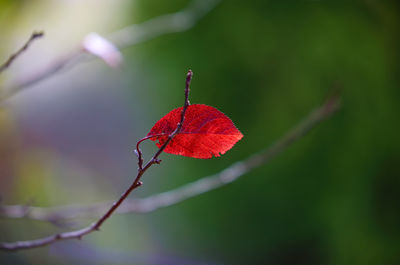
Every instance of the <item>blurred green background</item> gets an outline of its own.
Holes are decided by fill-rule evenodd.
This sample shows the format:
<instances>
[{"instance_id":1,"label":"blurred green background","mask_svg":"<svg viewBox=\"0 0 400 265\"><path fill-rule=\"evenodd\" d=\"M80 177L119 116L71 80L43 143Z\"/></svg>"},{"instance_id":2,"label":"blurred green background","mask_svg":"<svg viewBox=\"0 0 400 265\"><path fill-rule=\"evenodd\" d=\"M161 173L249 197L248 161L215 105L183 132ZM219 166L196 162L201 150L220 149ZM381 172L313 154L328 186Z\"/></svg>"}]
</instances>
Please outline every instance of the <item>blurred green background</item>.
<instances>
[{"instance_id":1,"label":"blurred green background","mask_svg":"<svg viewBox=\"0 0 400 265\"><path fill-rule=\"evenodd\" d=\"M142 197L171 189L214 173L267 147L321 103L337 86L342 97L342 109L268 164L254 170L228 186L146 215L114 215L100 231L81 240L59 243L50 247L13 253L0 253L0 264L354 264L400 264L400 130L399 49L400 2L371 0L337 1L310 0L282 1L253 0L249 1L223 0L186 32L165 35L122 50L125 62L120 69L111 69L100 60L80 64L33 86L2 104L0 112L0 203L45 206L85 204L114 199L127 187L136 171L136 159L132 151L137 140L146 135L155 122L170 110L182 104L185 73L190 67L193 71L191 102L207 104L218 108L229 116L245 136L235 147L222 157L209 160L201 160L162 154L163 163L146 173L143 186L131 196ZM0 62L5 61L28 37L33 30L43 29L47 34L39 40L9 69L0 75L0 87L5 89L66 53L81 42L86 34L93 31L103 34L165 14L179 11L188 5L188 0L132 0L102 1L0 0ZM68 229L41 222L2 218L0 222L0 242L32 239ZM144 143L143 148L147 157L156 150L153 143ZM94 219L77 220L77 227L84 226Z\"/></svg>"}]
</instances>

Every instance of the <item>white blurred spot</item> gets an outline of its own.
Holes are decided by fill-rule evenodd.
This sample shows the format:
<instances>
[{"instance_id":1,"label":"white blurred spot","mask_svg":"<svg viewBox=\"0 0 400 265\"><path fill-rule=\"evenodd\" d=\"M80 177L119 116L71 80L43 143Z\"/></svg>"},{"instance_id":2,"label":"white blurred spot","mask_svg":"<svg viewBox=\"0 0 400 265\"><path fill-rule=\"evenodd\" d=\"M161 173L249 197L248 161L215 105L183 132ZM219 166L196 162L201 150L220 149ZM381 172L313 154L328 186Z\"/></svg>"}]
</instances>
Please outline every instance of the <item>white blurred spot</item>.
<instances>
[{"instance_id":1,"label":"white blurred spot","mask_svg":"<svg viewBox=\"0 0 400 265\"><path fill-rule=\"evenodd\" d=\"M113 67L117 67L121 65L122 61L122 55L114 44L109 41L96 33L89 33L85 38L83 42L83 46L86 51L99 57L105 61L109 66Z\"/></svg>"}]
</instances>

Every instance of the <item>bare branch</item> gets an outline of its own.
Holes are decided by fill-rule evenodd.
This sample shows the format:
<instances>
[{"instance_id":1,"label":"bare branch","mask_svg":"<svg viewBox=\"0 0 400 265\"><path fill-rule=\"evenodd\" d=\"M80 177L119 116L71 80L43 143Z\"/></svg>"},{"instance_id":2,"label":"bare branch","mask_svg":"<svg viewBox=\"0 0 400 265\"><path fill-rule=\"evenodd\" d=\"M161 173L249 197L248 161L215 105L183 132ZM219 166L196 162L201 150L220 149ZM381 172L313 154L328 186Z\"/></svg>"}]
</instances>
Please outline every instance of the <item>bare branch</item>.
<instances>
[{"instance_id":1,"label":"bare branch","mask_svg":"<svg viewBox=\"0 0 400 265\"><path fill-rule=\"evenodd\" d=\"M115 32L109 35L109 39L119 47L119 49L131 46L138 43L141 43L166 34L186 31L195 25L200 19L214 8L221 0L192 0L185 9L175 13L163 15L149 20L141 24L130 26Z\"/></svg>"},{"instance_id":2,"label":"bare branch","mask_svg":"<svg viewBox=\"0 0 400 265\"><path fill-rule=\"evenodd\" d=\"M195 25L198 21L218 4L221 0L193 0L186 8L178 12L157 17L149 20L140 24L130 26L112 33L107 37L117 48L121 49L135 45L169 33L182 32L189 29ZM0 98L0 102L5 100L35 84L53 76L61 70L66 68L70 69L80 63L85 61L83 56L87 54L82 43L70 52L62 56L46 67L41 68L36 72L21 81L13 86L5 89L4 95ZM98 58L93 56L91 59Z\"/></svg>"},{"instance_id":3,"label":"bare branch","mask_svg":"<svg viewBox=\"0 0 400 265\"><path fill-rule=\"evenodd\" d=\"M291 130L265 150L242 161L236 163L216 174L206 177L172 190L141 199L129 199L115 212L120 214L129 213L146 213L154 211L158 209L174 205L191 198L206 193L235 181L242 176L254 169L269 162L269 160L273 158L286 149L293 143L299 139L319 123L329 117L339 109L340 103L337 96L332 97L324 104L310 113L306 118ZM85 206L70 206L43 208L19 205L7 206L0 206L0 216L11 218L25 218L51 222L82 217L89 217L98 216L108 208L111 202L106 202Z\"/></svg>"},{"instance_id":4,"label":"bare branch","mask_svg":"<svg viewBox=\"0 0 400 265\"><path fill-rule=\"evenodd\" d=\"M100 217L97 221L82 229L68 232L60 233L50 236L34 240L11 242L13 243L0 243L0 250L13 251L24 249L30 249L45 246L62 240L73 239L80 239L84 236L95 231L99 231L101 226L117 209L126 199L132 191L142 185L141 178L143 175L152 165L161 163L159 162L158 157L172 140L181 130L185 116L186 110L189 104L189 87L192 76L192 72L190 69L186 77L185 96L185 102L181 114L181 118L175 130L168 136L168 140L164 143L150 160L143 168L139 167L137 175L135 179L128 189L120 196L118 200L114 202L104 215Z\"/></svg>"},{"instance_id":5,"label":"bare branch","mask_svg":"<svg viewBox=\"0 0 400 265\"><path fill-rule=\"evenodd\" d=\"M33 32L27 42L16 52L10 56L8 60L1 65L0 66L0 74L12 64L14 60L18 57L25 51L29 48L30 44L35 40L44 36L44 32L40 31L41 32Z\"/></svg>"}]
</instances>

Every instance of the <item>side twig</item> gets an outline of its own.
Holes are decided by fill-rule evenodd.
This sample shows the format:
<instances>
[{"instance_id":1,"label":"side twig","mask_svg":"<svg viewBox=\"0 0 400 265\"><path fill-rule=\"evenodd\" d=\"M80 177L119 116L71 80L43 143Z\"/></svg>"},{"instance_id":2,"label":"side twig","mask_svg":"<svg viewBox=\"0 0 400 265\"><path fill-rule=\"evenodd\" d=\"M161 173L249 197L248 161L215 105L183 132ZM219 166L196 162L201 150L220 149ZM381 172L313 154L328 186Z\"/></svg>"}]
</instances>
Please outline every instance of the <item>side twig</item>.
<instances>
[{"instance_id":1,"label":"side twig","mask_svg":"<svg viewBox=\"0 0 400 265\"><path fill-rule=\"evenodd\" d=\"M30 37L24 45L16 52L10 56L8 60L1 65L0 66L0 73L1 73L9 67L13 62L18 57L25 51L29 48L30 44L35 40L44 36L44 32L40 31L41 32L33 32Z\"/></svg>"},{"instance_id":2,"label":"side twig","mask_svg":"<svg viewBox=\"0 0 400 265\"><path fill-rule=\"evenodd\" d=\"M186 77L185 100L181 115L181 119L176 128L168 137L168 139L159 149L143 168L139 162L138 172L136 177L128 189L122 194L118 200L114 202L112 206L108 209L106 213L95 222L88 226L82 229L69 232L60 233L47 237L34 240L21 241L10 243L0 243L0 250L16 251L16 250L36 248L48 245L58 241L70 239L80 239L84 236L95 231L99 231L101 226L117 209L125 200L132 191L142 185L141 178L143 175L152 165L160 163L159 156L175 136L175 135L179 133L182 127L185 116L186 110L189 105L189 88L192 77L192 72L190 69ZM139 149L137 153L141 153Z\"/></svg>"},{"instance_id":3,"label":"side twig","mask_svg":"<svg viewBox=\"0 0 400 265\"><path fill-rule=\"evenodd\" d=\"M145 213L152 212L158 209L174 205L186 200L211 191L235 181L250 171L267 163L276 156L302 137L319 123L328 118L338 110L340 106L339 98L335 96L328 100L321 106L312 111L305 119L269 147L262 151L242 161L235 163L229 167L218 173L198 180L175 189L144 198L140 199L129 199L115 212L120 214L131 213ZM110 205L110 201L87 206L67 206L46 208L20 205L0 206L0 216L10 218L26 218L54 223L63 220L85 217L99 216Z\"/></svg>"}]
</instances>

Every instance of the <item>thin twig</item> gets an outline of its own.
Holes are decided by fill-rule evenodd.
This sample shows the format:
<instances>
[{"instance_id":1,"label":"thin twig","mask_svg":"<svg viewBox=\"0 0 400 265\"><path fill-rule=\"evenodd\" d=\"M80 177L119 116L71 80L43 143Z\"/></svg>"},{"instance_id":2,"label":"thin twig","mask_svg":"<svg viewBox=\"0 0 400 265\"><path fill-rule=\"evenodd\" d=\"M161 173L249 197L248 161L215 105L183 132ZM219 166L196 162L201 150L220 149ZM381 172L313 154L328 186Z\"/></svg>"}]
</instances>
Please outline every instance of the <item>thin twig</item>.
<instances>
[{"instance_id":1,"label":"thin twig","mask_svg":"<svg viewBox=\"0 0 400 265\"><path fill-rule=\"evenodd\" d=\"M135 45L163 35L178 32L182 32L189 29L195 25L198 20L199 20L216 6L221 0L192 0L186 8L178 12L157 17L136 25L132 25L112 33L106 37L117 47L121 49ZM54 60L51 64L46 67L40 67L38 71L23 79L18 83L10 87L4 89L0 102L5 100L26 89L33 85L53 76L57 73L66 68L70 69L80 63L85 62L88 58L83 55L87 55L86 51L80 44L68 53ZM97 57L92 56L91 59L96 59Z\"/></svg>"},{"instance_id":2,"label":"thin twig","mask_svg":"<svg viewBox=\"0 0 400 265\"><path fill-rule=\"evenodd\" d=\"M185 88L185 100L184 105L181 112L181 119L176 129L172 134L168 136L166 143L158 151L158 153L162 153L164 149L165 149L167 145L172 139L181 129L183 125L184 120L186 111L189 105L190 105L189 98L190 88L190 84L193 74L193 73L190 69L187 74ZM135 153L137 154L138 158L138 170L142 170L143 160L142 152L141 151L139 147L142 142L149 139L160 136L162 135L160 134L156 135L146 136L137 142L136 147ZM156 163L160 163L161 162L156 159L154 162ZM158 157L158 155L155 156Z\"/></svg>"},{"instance_id":3,"label":"thin twig","mask_svg":"<svg viewBox=\"0 0 400 265\"><path fill-rule=\"evenodd\" d=\"M198 180L175 189L144 198L140 199L129 199L115 212L120 214L129 213L145 213L152 212L158 209L174 205L191 198L206 193L235 181L239 178L252 170L265 164L270 160L286 149L293 143L299 139L319 123L329 117L339 109L339 97L333 96L324 104L310 113L305 119L269 147L261 152L250 157L245 160L235 163L229 167L218 173ZM77 218L99 216L110 205L110 201L86 206L68 206L44 208L20 205L4 206L0 206L0 216L11 218L24 218L51 222Z\"/></svg>"},{"instance_id":4,"label":"thin twig","mask_svg":"<svg viewBox=\"0 0 400 265\"><path fill-rule=\"evenodd\" d=\"M142 185L141 178L143 175L152 165L161 163L158 159L159 156L175 136L175 135L179 133L182 127L184 121L186 110L189 105L189 89L193 71L189 70L186 78L185 95L185 100L181 115L181 119L176 128L168 137L168 139L148 162L144 167L139 167L137 175L133 182L130 186L108 210L104 215L100 217L97 221L82 229L69 232L60 233L50 236L34 240L22 241L7 243L0 243L0 250L14 251L24 249L30 249L45 246L61 240L74 239L80 239L84 236L95 231L98 231L103 223L110 217L125 200L132 191Z\"/></svg>"},{"instance_id":5,"label":"thin twig","mask_svg":"<svg viewBox=\"0 0 400 265\"><path fill-rule=\"evenodd\" d=\"M41 32L33 32L30 37L24 45L16 52L10 56L8 60L1 65L0 66L0 74L12 64L14 60L18 57L25 51L29 48L30 44L35 40L44 36L44 32L40 31Z\"/></svg>"}]
</instances>

